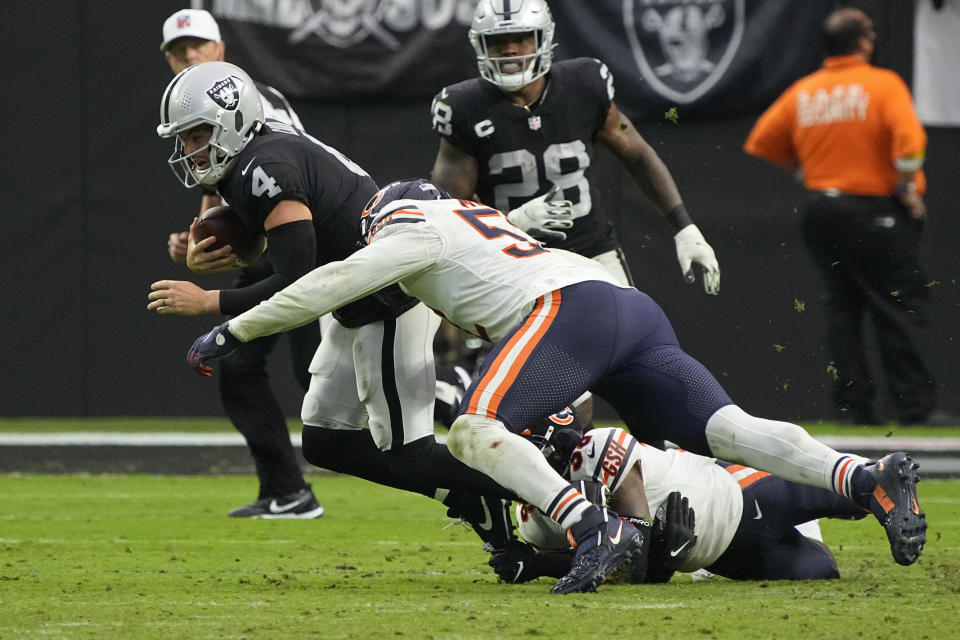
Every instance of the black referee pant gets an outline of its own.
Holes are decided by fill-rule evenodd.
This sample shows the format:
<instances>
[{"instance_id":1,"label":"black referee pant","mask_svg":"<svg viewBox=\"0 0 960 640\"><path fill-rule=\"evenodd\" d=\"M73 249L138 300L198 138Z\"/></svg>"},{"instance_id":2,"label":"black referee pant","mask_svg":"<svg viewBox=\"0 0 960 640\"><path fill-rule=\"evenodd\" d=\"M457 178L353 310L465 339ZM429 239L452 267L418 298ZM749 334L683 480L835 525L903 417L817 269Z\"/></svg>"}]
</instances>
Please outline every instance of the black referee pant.
<instances>
[{"instance_id":1,"label":"black referee pant","mask_svg":"<svg viewBox=\"0 0 960 640\"><path fill-rule=\"evenodd\" d=\"M929 298L928 280L921 265L920 238L925 221L913 219L897 199L889 197L859 196L810 192L804 202L802 226L804 241L824 279L827 311L828 343L835 370L834 400L856 422L874 423L878 421L874 406L875 389L874 378L869 369L863 330L866 322L872 323L883 379L900 423L921 422L933 409L936 403L935 381L922 358L918 344L920 328L926 323Z\"/></svg>"}]
</instances>

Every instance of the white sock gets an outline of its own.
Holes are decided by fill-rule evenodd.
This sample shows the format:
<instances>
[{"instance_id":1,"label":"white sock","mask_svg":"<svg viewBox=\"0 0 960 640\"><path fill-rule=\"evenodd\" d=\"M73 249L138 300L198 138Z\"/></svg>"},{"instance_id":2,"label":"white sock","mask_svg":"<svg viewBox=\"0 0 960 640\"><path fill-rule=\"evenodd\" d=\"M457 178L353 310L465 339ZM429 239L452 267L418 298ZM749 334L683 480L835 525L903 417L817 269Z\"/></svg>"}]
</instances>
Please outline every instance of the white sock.
<instances>
[{"instance_id":1,"label":"white sock","mask_svg":"<svg viewBox=\"0 0 960 640\"><path fill-rule=\"evenodd\" d=\"M760 418L749 415L736 405L728 405L717 411L708 421L704 432L713 455L721 459L744 464L776 475L786 480L837 491L843 493L844 480L849 486L849 475L858 462L858 457L845 456L813 438L802 427L789 423ZM843 458L850 458L851 465L838 465L849 468L837 469L837 463ZM844 477L837 483L834 472L843 472Z\"/></svg>"}]
</instances>

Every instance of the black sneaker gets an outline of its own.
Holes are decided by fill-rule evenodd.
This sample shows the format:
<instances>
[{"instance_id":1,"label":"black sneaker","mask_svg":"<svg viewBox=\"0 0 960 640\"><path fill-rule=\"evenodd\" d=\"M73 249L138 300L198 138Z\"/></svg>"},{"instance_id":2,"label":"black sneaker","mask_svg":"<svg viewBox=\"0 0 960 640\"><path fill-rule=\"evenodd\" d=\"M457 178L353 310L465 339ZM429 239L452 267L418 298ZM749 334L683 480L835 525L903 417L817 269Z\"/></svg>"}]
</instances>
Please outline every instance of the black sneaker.
<instances>
[{"instance_id":1,"label":"black sneaker","mask_svg":"<svg viewBox=\"0 0 960 640\"><path fill-rule=\"evenodd\" d=\"M277 497L270 497L259 499L248 505L231 510L228 514L230 517L260 519L316 519L323 515L324 509L318 502L309 485L307 487L296 492Z\"/></svg>"},{"instance_id":2,"label":"black sneaker","mask_svg":"<svg viewBox=\"0 0 960 640\"><path fill-rule=\"evenodd\" d=\"M556 582L550 593L563 594L582 592L594 592L613 570L623 563L630 562L640 549L641 543L640 533L635 527L612 512L603 510L603 520L598 524L589 514L579 523L570 528L569 533L578 543L570 572Z\"/></svg>"},{"instance_id":3,"label":"black sneaker","mask_svg":"<svg viewBox=\"0 0 960 640\"><path fill-rule=\"evenodd\" d=\"M917 471L919 467L906 453L898 452L889 455L866 467L877 482L877 486L869 500L871 510L885 530L889 540L892 554L896 562L905 566L913 564L919 557L925 545L927 525L924 512L920 510L917 498L916 483L920 480Z\"/></svg>"}]
</instances>

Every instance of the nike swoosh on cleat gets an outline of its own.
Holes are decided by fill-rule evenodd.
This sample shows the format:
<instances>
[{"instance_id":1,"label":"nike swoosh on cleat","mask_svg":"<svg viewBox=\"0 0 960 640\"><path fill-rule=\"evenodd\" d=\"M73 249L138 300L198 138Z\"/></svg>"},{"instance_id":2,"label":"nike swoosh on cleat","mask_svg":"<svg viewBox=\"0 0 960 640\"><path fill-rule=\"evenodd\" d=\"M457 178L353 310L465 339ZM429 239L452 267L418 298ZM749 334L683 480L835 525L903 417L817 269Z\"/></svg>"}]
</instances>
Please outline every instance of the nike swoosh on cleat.
<instances>
[{"instance_id":1,"label":"nike swoosh on cleat","mask_svg":"<svg viewBox=\"0 0 960 640\"><path fill-rule=\"evenodd\" d=\"M514 578L513 583L516 583L521 574L522 574L524 566L524 562L523 561L519 561L519 566L516 574Z\"/></svg>"},{"instance_id":2,"label":"nike swoosh on cleat","mask_svg":"<svg viewBox=\"0 0 960 640\"><path fill-rule=\"evenodd\" d=\"M269 511L272 513L283 513L292 509L306 501L305 498L301 498L289 503L282 505L278 504L276 499L272 500L269 506Z\"/></svg>"},{"instance_id":3,"label":"nike swoosh on cleat","mask_svg":"<svg viewBox=\"0 0 960 640\"><path fill-rule=\"evenodd\" d=\"M678 556L677 555L682 552L685 547L689 544L689 540L686 540L681 546L674 550L672 550L668 553L672 557Z\"/></svg>"},{"instance_id":4,"label":"nike swoosh on cleat","mask_svg":"<svg viewBox=\"0 0 960 640\"><path fill-rule=\"evenodd\" d=\"M757 500L755 498L755 502L756 514L753 519L757 520L762 519L762 512L760 508Z\"/></svg>"},{"instance_id":5,"label":"nike swoosh on cleat","mask_svg":"<svg viewBox=\"0 0 960 640\"><path fill-rule=\"evenodd\" d=\"M254 158L245 166L241 172L241 176L245 176L248 170L254 161L256 157L255 155Z\"/></svg>"},{"instance_id":6,"label":"nike swoosh on cleat","mask_svg":"<svg viewBox=\"0 0 960 640\"><path fill-rule=\"evenodd\" d=\"M621 520L619 524L618 529L615 536L608 536L613 545L616 545L620 543L623 526L623 521Z\"/></svg>"}]
</instances>

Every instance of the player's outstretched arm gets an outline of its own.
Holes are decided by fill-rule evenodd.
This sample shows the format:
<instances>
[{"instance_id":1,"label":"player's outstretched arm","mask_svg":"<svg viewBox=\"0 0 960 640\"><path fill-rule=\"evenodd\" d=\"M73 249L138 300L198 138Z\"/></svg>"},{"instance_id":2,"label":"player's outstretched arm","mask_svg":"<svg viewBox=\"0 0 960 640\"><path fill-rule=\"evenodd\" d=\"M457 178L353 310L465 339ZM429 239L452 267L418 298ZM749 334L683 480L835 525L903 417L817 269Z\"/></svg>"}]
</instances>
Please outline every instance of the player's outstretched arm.
<instances>
[{"instance_id":1,"label":"player's outstretched arm","mask_svg":"<svg viewBox=\"0 0 960 640\"><path fill-rule=\"evenodd\" d=\"M719 292L720 270L715 253L693 221L683 204L682 199L669 170L653 149L643 138L626 115L620 112L613 102L603 127L598 133L598 138L623 164L643 193L664 215L676 230L675 242L682 275L687 283L695 282L693 263L702 266L705 292L714 295Z\"/></svg>"}]
</instances>

